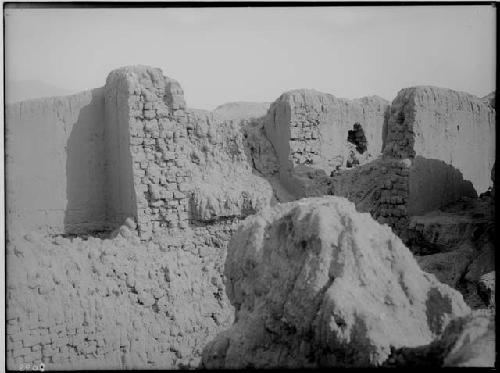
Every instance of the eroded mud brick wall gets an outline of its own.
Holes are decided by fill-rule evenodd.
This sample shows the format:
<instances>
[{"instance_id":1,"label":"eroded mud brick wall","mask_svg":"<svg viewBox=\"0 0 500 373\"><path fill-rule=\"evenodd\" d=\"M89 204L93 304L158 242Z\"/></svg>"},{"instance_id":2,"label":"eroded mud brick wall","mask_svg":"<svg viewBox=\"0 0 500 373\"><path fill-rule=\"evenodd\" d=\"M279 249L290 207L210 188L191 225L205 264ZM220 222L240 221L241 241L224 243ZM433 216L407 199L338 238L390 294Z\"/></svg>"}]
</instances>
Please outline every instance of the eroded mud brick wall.
<instances>
[{"instance_id":1,"label":"eroded mud brick wall","mask_svg":"<svg viewBox=\"0 0 500 373\"><path fill-rule=\"evenodd\" d=\"M333 195L345 197L354 202L358 211L370 213L378 222L389 224L398 234L402 233L408 221L407 205L409 200L409 178L411 162L407 159L400 159L388 157L384 157L344 172L331 178Z\"/></svg>"},{"instance_id":2,"label":"eroded mud brick wall","mask_svg":"<svg viewBox=\"0 0 500 373\"><path fill-rule=\"evenodd\" d=\"M401 90L391 105L383 156L379 159L344 172L332 179L332 194L346 197L355 202L358 210L369 212L380 222L385 222L392 226L399 235L403 234L409 216L417 215L438 209L465 196L472 197L483 191L491 184L489 167L493 166L495 149L494 110L490 105L471 95L450 90L431 87L414 87Z\"/></svg>"},{"instance_id":3,"label":"eroded mud brick wall","mask_svg":"<svg viewBox=\"0 0 500 373\"><path fill-rule=\"evenodd\" d=\"M495 161L495 110L475 96L446 89L431 87L414 87L401 90L392 104L388 127L388 132L384 154L391 157L411 160L412 166L410 170L408 211L410 215L425 213L457 200L462 196L473 196L487 190L491 186L490 171Z\"/></svg>"},{"instance_id":4,"label":"eroded mud brick wall","mask_svg":"<svg viewBox=\"0 0 500 373\"><path fill-rule=\"evenodd\" d=\"M283 183L298 196L310 186L301 175L309 172L306 167L304 173L299 166L305 165L313 169L326 171L326 176L333 169L341 165L344 171L330 181L335 190L328 190L329 194L348 196L366 211L370 211L377 217L398 225L407 216L422 214L439 208L466 196L472 197L485 191L491 186L490 173L495 157L495 110L489 103L469 94L433 87L414 87L401 90L390 106L390 112L384 101L373 97L350 101L340 99L313 91L302 90L285 93L272 105L265 122L266 132L277 152L280 162L280 175ZM383 161L374 161L379 146L383 146ZM351 140L359 135L367 143L361 144ZM379 179L379 186L365 180L371 178ZM367 150L361 154L361 145L366 145ZM383 167L384 172L379 172L378 167Z\"/></svg>"},{"instance_id":5,"label":"eroded mud brick wall","mask_svg":"<svg viewBox=\"0 0 500 373\"><path fill-rule=\"evenodd\" d=\"M105 124L103 88L98 88L68 96L36 99L6 105L6 118L5 126L7 235L16 230L26 231L41 228L52 233L77 233L107 228L106 205L107 188L106 183L106 165L104 132Z\"/></svg>"},{"instance_id":6,"label":"eroded mud brick wall","mask_svg":"<svg viewBox=\"0 0 500 373\"><path fill-rule=\"evenodd\" d=\"M189 188L191 174L186 165L188 123L182 89L176 81L163 76L161 70L147 67L136 66L123 68L114 71L109 75L106 86L107 97L111 102L113 93L117 92L117 101L112 111L117 111L116 115L110 113L110 117L116 117L120 133L129 133L129 143L125 153L129 152L131 164L127 165L127 154L122 155L121 172L111 173L112 185L118 185L130 181L133 193L126 189L127 201L121 198L115 200L114 206L131 206L125 210L136 217L141 237L147 238L159 228L174 227L186 228L188 224L188 197L185 193ZM120 142L120 147L127 146L126 142Z\"/></svg>"},{"instance_id":7,"label":"eroded mud brick wall","mask_svg":"<svg viewBox=\"0 0 500 373\"><path fill-rule=\"evenodd\" d=\"M323 169L328 175L336 168L366 163L381 153L383 144L384 124L389 103L376 96L353 100L340 99L328 94L321 93L313 90L298 90L285 93L271 105L270 110L265 119L266 134L274 146L280 161L280 174L283 182L293 190L293 182L290 178L290 171L297 165L307 165L316 169ZM363 151L349 140L349 131L355 131L355 127L362 129L358 132L364 135Z\"/></svg>"}]
</instances>

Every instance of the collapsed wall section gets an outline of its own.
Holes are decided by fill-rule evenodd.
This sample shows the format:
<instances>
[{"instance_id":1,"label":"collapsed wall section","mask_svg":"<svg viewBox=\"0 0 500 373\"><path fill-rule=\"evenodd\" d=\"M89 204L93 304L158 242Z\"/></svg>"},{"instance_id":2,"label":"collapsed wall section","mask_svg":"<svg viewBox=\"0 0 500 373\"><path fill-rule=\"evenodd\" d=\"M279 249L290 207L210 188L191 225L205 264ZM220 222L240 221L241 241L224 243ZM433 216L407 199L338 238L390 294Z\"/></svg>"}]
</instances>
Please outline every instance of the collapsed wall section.
<instances>
[{"instance_id":1,"label":"collapsed wall section","mask_svg":"<svg viewBox=\"0 0 500 373\"><path fill-rule=\"evenodd\" d=\"M283 182L293 193L300 194L300 188L296 187L293 172L294 167L301 165L325 171L329 175L332 171L342 168L347 168L366 163L380 154L383 146L387 109L390 104L381 98L375 96L352 100L342 99L313 90L295 90L284 94L272 104L265 120L266 133L277 153L280 161L280 175Z\"/></svg>"},{"instance_id":2,"label":"collapsed wall section","mask_svg":"<svg viewBox=\"0 0 500 373\"><path fill-rule=\"evenodd\" d=\"M105 182L106 164L104 134L104 93L102 87L69 96L36 99L6 105L5 140L6 162L6 219L8 236L14 231L20 230L24 232L40 228L53 233L78 233L107 229L106 206L107 187Z\"/></svg>"},{"instance_id":3,"label":"collapsed wall section","mask_svg":"<svg viewBox=\"0 0 500 373\"><path fill-rule=\"evenodd\" d=\"M189 165L192 175L192 181L190 193L190 219L195 224L210 224L224 219L243 218L269 205L273 196L273 190L269 182L263 175L272 175L276 166L276 160L272 152L264 155L260 152L272 150L272 148L260 131L258 123L256 127L237 121L220 121L211 115L189 112L189 126L188 135L190 148L189 153Z\"/></svg>"}]
</instances>

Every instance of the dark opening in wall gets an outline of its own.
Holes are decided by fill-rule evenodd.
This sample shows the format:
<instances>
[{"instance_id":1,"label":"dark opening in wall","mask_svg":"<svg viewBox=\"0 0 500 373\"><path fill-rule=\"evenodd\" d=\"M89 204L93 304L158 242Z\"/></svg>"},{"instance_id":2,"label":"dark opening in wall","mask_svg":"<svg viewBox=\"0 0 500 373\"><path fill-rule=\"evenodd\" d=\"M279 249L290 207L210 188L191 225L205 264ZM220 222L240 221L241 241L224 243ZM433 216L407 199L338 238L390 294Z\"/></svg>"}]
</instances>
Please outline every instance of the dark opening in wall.
<instances>
[{"instance_id":1,"label":"dark opening in wall","mask_svg":"<svg viewBox=\"0 0 500 373\"><path fill-rule=\"evenodd\" d=\"M360 123L355 123L353 127L353 130L349 130L348 132L348 136L347 140L356 146L356 151L361 154L363 154L367 149L367 141L365 136L364 131Z\"/></svg>"},{"instance_id":2,"label":"dark opening in wall","mask_svg":"<svg viewBox=\"0 0 500 373\"><path fill-rule=\"evenodd\" d=\"M355 166L359 165L359 160L356 158L351 156L346 162L346 168L351 168Z\"/></svg>"}]
</instances>

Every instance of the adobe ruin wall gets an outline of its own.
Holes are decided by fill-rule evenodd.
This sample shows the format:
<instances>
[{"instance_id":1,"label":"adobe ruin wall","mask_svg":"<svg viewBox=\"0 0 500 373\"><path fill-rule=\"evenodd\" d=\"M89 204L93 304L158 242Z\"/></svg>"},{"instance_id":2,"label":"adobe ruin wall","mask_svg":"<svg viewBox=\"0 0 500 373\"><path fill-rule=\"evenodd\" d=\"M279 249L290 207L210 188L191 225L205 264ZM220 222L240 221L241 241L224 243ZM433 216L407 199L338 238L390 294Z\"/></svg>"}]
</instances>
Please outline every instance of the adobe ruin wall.
<instances>
[{"instance_id":1,"label":"adobe ruin wall","mask_svg":"<svg viewBox=\"0 0 500 373\"><path fill-rule=\"evenodd\" d=\"M377 97L373 97L350 101L308 90L291 91L284 94L272 105L266 117L265 129L280 159L280 177L282 182L297 198L330 194L346 197L355 202L359 210L369 212L381 222L387 222L401 234L409 217L441 208L463 197L474 197L491 187L490 173L495 157L495 110L488 102L471 95L446 89L430 87L414 87L402 90L390 105ZM352 139L359 134L363 137L360 144ZM361 153L360 145L365 147L365 152Z\"/></svg>"},{"instance_id":2,"label":"adobe ruin wall","mask_svg":"<svg viewBox=\"0 0 500 373\"><path fill-rule=\"evenodd\" d=\"M294 169L298 166L304 166L322 170L328 175L333 171L342 168L349 168L366 163L380 155L383 145L383 136L386 119L386 113L389 106L388 102L379 97L375 96L352 100L343 99L316 91L303 89L287 92L282 95L272 104L268 113L265 118L265 126L266 134L273 145L280 161L280 177L285 186L298 197L303 196L304 191L294 174ZM359 127L363 136L362 150L349 139L350 132L355 132L355 127Z\"/></svg>"},{"instance_id":3,"label":"adobe ruin wall","mask_svg":"<svg viewBox=\"0 0 500 373\"><path fill-rule=\"evenodd\" d=\"M6 161L6 191L7 233L20 229L27 231L39 228L53 233L72 232L76 233L107 228L106 201L108 196L106 182L106 167L104 133L105 129L104 92L102 87L69 96L31 100L6 105L5 141Z\"/></svg>"},{"instance_id":4,"label":"adobe ruin wall","mask_svg":"<svg viewBox=\"0 0 500 373\"><path fill-rule=\"evenodd\" d=\"M202 225L218 220L240 218L268 205L274 197L272 185L254 172L253 164L265 174L273 174L277 161L273 155L272 147L263 136L260 123L248 123L248 132L242 129L239 121L223 120L208 112L186 108L182 89L176 81L164 76L160 70L144 66L118 68L110 73L104 88L68 97L34 100L7 106L7 147L9 154L7 165L9 202L8 219L10 226L24 229L47 229L54 234L72 234L118 228L129 216L136 220L141 237L146 240L155 232L168 228L186 229L190 225ZM34 172L39 184L28 183ZM26 139L31 142L32 147L26 150ZM261 148L268 153L259 158Z\"/></svg>"},{"instance_id":5,"label":"adobe ruin wall","mask_svg":"<svg viewBox=\"0 0 500 373\"><path fill-rule=\"evenodd\" d=\"M276 202L321 194L345 196L356 202L360 209L393 226L403 225L406 217L436 209L465 196L474 196L488 189L495 151L495 110L488 102L464 93L430 87L415 87L402 90L391 104L376 96L353 100L341 99L312 90L296 90L285 93L273 103L264 117L250 120L224 120L214 113L187 108L180 85L174 80L164 76L160 70L144 66L118 68L109 74L105 87L73 96L28 101L7 106L7 164L8 222L11 227L46 228L55 233L74 233L117 228L128 217L134 217L144 240L166 228L184 228L207 224L224 219L242 218ZM284 188L290 196L281 199L277 191ZM39 183L26 182L35 175Z\"/></svg>"},{"instance_id":6,"label":"adobe ruin wall","mask_svg":"<svg viewBox=\"0 0 500 373\"><path fill-rule=\"evenodd\" d=\"M487 191L492 186L490 175L495 159L495 109L481 99L466 93L435 87L414 87L401 90L391 105L391 114L389 120L387 139L384 154L391 157L412 159L412 165L409 182L410 196L408 207L410 215L421 214L439 208L457 200L462 196L472 197Z\"/></svg>"},{"instance_id":7,"label":"adobe ruin wall","mask_svg":"<svg viewBox=\"0 0 500 373\"><path fill-rule=\"evenodd\" d=\"M279 178L290 191L289 200L316 193L343 196L355 202L357 210L369 212L380 222L389 224L398 234L404 230L409 216L448 202L469 194L471 185L479 192L490 185L490 160L494 158L494 109L469 97L452 100L439 95L456 95L443 91L435 96L420 88L402 90L391 106L381 99L340 100L328 95L295 91L278 99L264 118L246 121L222 120L209 112L187 108L179 84L156 69L138 66L118 69L110 73L105 87L67 97L33 100L7 106L6 140L8 230L42 228L54 233L75 233L117 228L127 217L134 217L142 240L147 241L148 251L137 250L139 243L118 239L122 256L104 240L70 241L61 237L41 239L29 235L29 246L22 242L8 253L10 264L21 261L15 254L23 250L30 259L45 255L43 268L32 274L26 270L9 273L9 292L7 360L14 367L46 359L61 368L87 367L96 356L110 368L187 366L201 339L180 337L192 324L207 336L229 320L232 310L216 304L212 296L225 289L219 277L227 244L239 220L277 202L286 201ZM185 321L185 310L171 310L176 298L186 294L206 300L208 312L198 310ZM428 132L431 127L440 148L422 148L418 140ZM167 316L159 318L158 309L166 316L167 311L179 318L177 326L167 329L173 323ZM63 303L62 313L50 318L52 304ZM89 295L95 303L74 305L82 294ZM143 255L141 265L123 258ZM464 121L451 136L457 117ZM187 273L201 274L190 284ZM359 140L357 122L363 130L364 142ZM18 262L19 269L38 264ZM461 146L468 146L463 150L470 160L461 159ZM79 269L88 256L92 265ZM153 241L157 233L165 235L163 240ZM95 289L88 287L94 280L100 286ZM101 320L94 325L88 321L94 317ZM356 148L364 145L367 149L361 154ZM450 137L456 145L446 148ZM207 293L193 295L193 288ZM485 167L489 181L482 180ZM128 313L138 313L140 317L130 318ZM354 158L359 162L345 169ZM64 273L64 277L52 276L54 272ZM175 258L183 258L176 269ZM420 200L425 210L416 209ZM439 110L446 106L447 117ZM164 328L153 328L158 321ZM120 327L124 332L111 332Z\"/></svg>"}]
</instances>

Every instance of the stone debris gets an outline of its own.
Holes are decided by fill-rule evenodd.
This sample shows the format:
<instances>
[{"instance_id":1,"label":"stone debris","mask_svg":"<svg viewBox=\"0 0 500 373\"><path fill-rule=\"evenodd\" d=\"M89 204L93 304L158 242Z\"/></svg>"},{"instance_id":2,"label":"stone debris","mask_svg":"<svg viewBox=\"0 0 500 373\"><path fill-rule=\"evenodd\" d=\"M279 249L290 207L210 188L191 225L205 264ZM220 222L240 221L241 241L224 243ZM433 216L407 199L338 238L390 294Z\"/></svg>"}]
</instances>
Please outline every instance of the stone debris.
<instances>
[{"instance_id":1,"label":"stone debris","mask_svg":"<svg viewBox=\"0 0 500 373\"><path fill-rule=\"evenodd\" d=\"M356 212L354 204L340 197L323 197L282 204L246 219L230 240L224 273L227 279L226 288L229 299L236 310L235 323L206 346L203 353L203 368L242 368L356 366L374 366L382 364L388 357L392 348L413 347L429 344L442 333L451 319L467 315L470 311L459 292L439 282L434 276L421 271L411 253L386 225L380 225L368 215Z\"/></svg>"}]
</instances>

